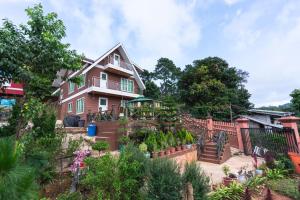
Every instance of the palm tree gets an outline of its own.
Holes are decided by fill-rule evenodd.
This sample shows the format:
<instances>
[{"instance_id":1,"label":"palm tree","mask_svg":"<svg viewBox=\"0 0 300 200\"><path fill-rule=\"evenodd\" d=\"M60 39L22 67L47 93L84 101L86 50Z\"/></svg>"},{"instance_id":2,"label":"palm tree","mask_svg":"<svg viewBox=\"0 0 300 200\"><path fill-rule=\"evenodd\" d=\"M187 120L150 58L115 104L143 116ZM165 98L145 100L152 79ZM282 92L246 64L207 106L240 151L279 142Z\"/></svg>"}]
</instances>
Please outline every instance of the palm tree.
<instances>
[{"instance_id":1,"label":"palm tree","mask_svg":"<svg viewBox=\"0 0 300 200\"><path fill-rule=\"evenodd\" d=\"M32 169L22 164L20 159L21 151L20 146L13 138L7 137L2 137L0 140L0 199L20 200L34 199L38 198L37 188L36 186L34 174Z\"/></svg>"}]
</instances>

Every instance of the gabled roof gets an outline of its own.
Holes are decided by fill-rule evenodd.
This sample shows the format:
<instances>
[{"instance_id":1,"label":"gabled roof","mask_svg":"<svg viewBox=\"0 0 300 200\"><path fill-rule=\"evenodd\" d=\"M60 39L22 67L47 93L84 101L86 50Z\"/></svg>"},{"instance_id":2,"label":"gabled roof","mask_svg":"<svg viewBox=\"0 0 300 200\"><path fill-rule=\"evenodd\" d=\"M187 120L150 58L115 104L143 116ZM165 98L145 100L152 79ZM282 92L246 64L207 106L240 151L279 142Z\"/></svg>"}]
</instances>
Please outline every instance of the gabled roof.
<instances>
[{"instance_id":1,"label":"gabled roof","mask_svg":"<svg viewBox=\"0 0 300 200\"><path fill-rule=\"evenodd\" d=\"M268 115L280 117L287 116L295 115L294 114L293 112L274 111L270 110L256 109L252 109L248 110L250 113L254 113Z\"/></svg>"},{"instance_id":2,"label":"gabled roof","mask_svg":"<svg viewBox=\"0 0 300 200\"><path fill-rule=\"evenodd\" d=\"M85 74L94 67L98 64L109 55L117 49L120 51L121 55L128 63L132 65L132 68L134 72L134 77L137 81L138 84L140 88L144 90L145 88L145 86L140 77L136 69L137 64L136 66L133 62L132 63L125 48L121 43L119 43L106 52L101 56L97 59L96 59L94 63L93 63L89 66L84 69L81 73L81 74ZM139 67L138 67L139 69L141 68Z\"/></svg>"}]
</instances>

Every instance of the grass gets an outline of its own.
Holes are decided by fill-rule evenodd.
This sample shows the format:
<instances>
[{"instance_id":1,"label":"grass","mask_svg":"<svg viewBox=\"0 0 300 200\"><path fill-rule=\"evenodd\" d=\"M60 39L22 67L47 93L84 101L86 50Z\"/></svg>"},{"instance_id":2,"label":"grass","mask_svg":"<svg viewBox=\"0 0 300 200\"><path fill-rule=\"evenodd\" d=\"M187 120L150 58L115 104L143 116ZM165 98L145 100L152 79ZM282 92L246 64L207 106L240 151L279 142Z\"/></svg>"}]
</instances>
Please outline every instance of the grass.
<instances>
[{"instance_id":1,"label":"grass","mask_svg":"<svg viewBox=\"0 0 300 200\"><path fill-rule=\"evenodd\" d=\"M267 184L272 190L281 194L287 196L296 200L299 200L300 198L300 193L298 190L298 182L296 179L284 178L285 179L275 180L271 180L267 182Z\"/></svg>"}]
</instances>

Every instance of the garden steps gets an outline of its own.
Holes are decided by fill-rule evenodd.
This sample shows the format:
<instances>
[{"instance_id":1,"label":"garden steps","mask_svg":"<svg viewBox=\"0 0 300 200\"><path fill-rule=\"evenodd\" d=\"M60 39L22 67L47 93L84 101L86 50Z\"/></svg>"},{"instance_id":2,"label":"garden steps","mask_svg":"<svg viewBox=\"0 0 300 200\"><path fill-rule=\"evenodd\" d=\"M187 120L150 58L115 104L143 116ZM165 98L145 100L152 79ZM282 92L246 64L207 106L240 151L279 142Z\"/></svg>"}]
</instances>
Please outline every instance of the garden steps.
<instances>
[{"instance_id":1,"label":"garden steps","mask_svg":"<svg viewBox=\"0 0 300 200\"><path fill-rule=\"evenodd\" d=\"M217 147L216 143L212 142L208 142L205 146L203 152L200 152L199 159L201 161L213 163L218 164L220 164L224 162L231 157L230 145L229 143L225 145L221 153L220 159L218 158L217 153Z\"/></svg>"}]
</instances>

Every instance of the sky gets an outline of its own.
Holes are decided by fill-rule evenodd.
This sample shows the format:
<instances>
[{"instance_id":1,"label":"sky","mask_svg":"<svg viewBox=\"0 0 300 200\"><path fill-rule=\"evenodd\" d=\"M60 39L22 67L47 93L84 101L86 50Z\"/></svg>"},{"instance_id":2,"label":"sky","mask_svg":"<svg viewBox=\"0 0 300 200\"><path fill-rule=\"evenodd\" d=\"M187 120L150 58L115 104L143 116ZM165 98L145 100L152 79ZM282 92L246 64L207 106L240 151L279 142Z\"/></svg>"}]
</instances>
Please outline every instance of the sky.
<instances>
[{"instance_id":1,"label":"sky","mask_svg":"<svg viewBox=\"0 0 300 200\"><path fill-rule=\"evenodd\" d=\"M277 105L290 102L290 94L294 89L299 88L300 78L299 80L300 68L298 58L300 58L300 0L168 0L53 0L44 1L28 0L0 0L0 19L8 18L17 24L25 23L27 19L24 9L37 3L41 2L46 12L55 12L65 22L67 37L64 41L70 43L72 48L90 58L95 59L119 42L123 43L127 50L131 59L140 66L148 70L153 70L158 59L162 57L166 57L174 61L177 66L184 70L185 65L190 64L195 60L211 56L217 56L226 60L232 66L249 72L247 88L252 95L250 100L257 106Z\"/></svg>"}]
</instances>

